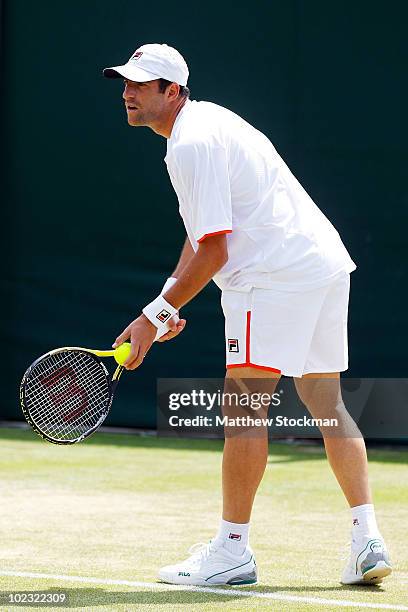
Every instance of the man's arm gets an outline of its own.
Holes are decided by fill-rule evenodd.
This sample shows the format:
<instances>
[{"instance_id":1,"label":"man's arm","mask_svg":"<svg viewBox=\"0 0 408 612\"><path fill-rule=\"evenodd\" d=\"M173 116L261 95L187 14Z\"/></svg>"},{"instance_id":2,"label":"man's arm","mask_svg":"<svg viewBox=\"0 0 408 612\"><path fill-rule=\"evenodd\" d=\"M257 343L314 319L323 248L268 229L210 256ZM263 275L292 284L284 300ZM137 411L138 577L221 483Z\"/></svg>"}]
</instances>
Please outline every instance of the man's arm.
<instances>
[{"instance_id":1,"label":"man's arm","mask_svg":"<svg viewBox=\"0 0 408 612\"><path fill-rule=\"evenodd\" d=\"M179 277L182 271L186 266L194 255L194 251L191 245L190 241L187 236L179 259L179 260L175 269L171 276L176 278L180 278Z\"/></svg>"},{"instance_id":2,"label":"man's arm","mask_svg":"<svg viewBox=\"0 0 408 612\"><path fill-rule=\"evenodd\" d=\"M193 256L194 252L189 239L187 235L180 255L179 260L175 269L170 278L178 278L181 272ZM169 331L159 338L158 342L162 343L171 340L184 330L186 323L185 319L172 318L168 322Z\"/></svg>"},{"instance_id":3,"label":"man's arm","mask_svg":"<svg viewBox=\"0 0 408 612\"><path fill-rule=\"evenodd\" d=\"M170 304L179 310L183 306L187 303L204 288L217 272L224 266L228 259L227 242L225 234L210 236L200 243L196 253L193 252L191 245L187 239L179 262L173 274L178 280L163 296ZM186 258L182 257L185 253Z\"/></svg>"},{"instance_id":4,"label":"man's arm","mask_svg":"<svg viewBox=\"0 0 408 612\"><path fill-rule=\"evenodd\" d=\"M208 236L204 241L200 243L197 251L188 260L188 244L184 246L182 255L174 273L178 272L177 282L162 296L168 303L178 310L187 303L204 288L217 272L224 266L228 259L227 242L225 234ZM118 345L131 338L132 350L124 366L130 370L137 368L142 362L153 342L156 335L157 329L143 313L136 319L116 338L115 345ZM185 267L181 265L185 249L186 259ZM179 274L178 269L182 270Z\"/></svg>"}]
</instances>

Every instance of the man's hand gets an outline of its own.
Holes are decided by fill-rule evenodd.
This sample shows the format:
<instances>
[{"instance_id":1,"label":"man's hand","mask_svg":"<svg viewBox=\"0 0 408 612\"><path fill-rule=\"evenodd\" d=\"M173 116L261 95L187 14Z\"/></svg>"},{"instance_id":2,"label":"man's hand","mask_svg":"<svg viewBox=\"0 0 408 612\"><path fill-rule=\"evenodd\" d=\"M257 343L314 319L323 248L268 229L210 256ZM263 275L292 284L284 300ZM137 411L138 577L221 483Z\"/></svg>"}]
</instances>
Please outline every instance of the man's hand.
<instances>
[{"instance_id":1,"label":"man's hand","mask_svg":"<svg viewBox=\"0 0 408 612\"><path fill-rule=\"evenodd\" d=\"M124 364L124 367L128 370L133 370L141 365L145 356L150 349L157 333L157 329L147 318L144 314L142 314L127 326L123 332L117 337L113 345L113 348L121 344L130 338L131 344L131 352Z\"/></svg>"},{"instance_id":2,"label":"man's hand","mask_svg":"<svg viewBox=\"0 0 408 612\"><path fill-rule=\"evenodd\" d=\"M179 319L177 323L174 320L174 318L171 318L168 323L169 331L159 338L157 342L164 342L170 340L178 335L185 327L186 323L186 319Z\"/></svg>"}]
</instances>

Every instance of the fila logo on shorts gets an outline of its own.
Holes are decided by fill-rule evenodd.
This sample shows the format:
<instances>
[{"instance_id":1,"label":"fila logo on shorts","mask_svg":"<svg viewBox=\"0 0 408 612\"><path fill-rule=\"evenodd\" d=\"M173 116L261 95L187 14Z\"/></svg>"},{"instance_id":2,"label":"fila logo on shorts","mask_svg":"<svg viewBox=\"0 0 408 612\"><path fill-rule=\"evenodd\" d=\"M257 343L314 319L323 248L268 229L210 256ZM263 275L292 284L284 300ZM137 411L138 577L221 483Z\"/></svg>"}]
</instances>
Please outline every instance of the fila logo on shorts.
<instances>
[{"instance_id":1,"label":"fila logo on shorts","mask_svg":"<svg viewBox=\"0 0 408 612\"><path fill-rule=\"evenodd\" d=\"M163 309L160 313L156 315L156 317L161 323L165 323L170 317L171 315L171 313L164 309Z\"/></svg>"},{"instance_id":2,"label":"fila logo on shorts","mask_svg":"<svg viewBox=\"0 0 408 612\"><path fill-rule=\"evenodd\" d=\"M239 352L239 346L238 339L228 339L228 348L229 352Z\"/></svg>"}]
</instances>

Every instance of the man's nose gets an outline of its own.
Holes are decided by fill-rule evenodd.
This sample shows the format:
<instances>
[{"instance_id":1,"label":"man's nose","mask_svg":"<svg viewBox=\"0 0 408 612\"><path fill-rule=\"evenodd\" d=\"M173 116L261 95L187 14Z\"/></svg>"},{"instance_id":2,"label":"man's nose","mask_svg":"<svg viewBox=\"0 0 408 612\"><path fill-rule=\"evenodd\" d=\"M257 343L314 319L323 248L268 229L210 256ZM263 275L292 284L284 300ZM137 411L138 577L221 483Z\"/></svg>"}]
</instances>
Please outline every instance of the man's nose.
<instances>
[{"instance_id":1,"label":"man's nose","mask_svg":"<svg viewBox=\"0 0 408 612\"><path fill-rule=\"evenodd\" d=\"M123 98L124 100L128 100L132 98L133 97L133 93L132 88L128 85L130 84L125 84L124 90L123 93Z\"/></svg>"}]
</instances>

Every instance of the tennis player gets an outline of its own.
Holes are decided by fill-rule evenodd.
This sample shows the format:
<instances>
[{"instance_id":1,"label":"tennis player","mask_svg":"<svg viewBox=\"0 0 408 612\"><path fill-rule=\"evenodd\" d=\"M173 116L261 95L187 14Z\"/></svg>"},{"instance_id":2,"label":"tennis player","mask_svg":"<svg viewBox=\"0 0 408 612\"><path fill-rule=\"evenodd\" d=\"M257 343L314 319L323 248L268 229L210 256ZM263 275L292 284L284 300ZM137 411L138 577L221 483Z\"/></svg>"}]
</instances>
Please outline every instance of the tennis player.
<instances>
[{"instance_id":1,"label":"tennis player","mask_svg":"<svg viewBox=\"0 0 408 612\"><path fill-rule=\"evenodd\" d=\"M335 229L298 182L267 137L233 112L213 103L190 100L187 84L189 72L186 62L177 50L164 44L147 44L138 48L125 64L104 69L105 77L125 79L123 97L129 126L146 126L167 140L166 164L172 184L177 194L187 236L178 264L160 293L116 339L115 346L130 338L133 348L125 367L130 370L139 367L155 339L169 340L184 330L185 320L174 318L182 307L193 299L212 278L221 290L226 333L226 384L237 379L252 381L252 390L269 388L272 393L281 375L293 376L300 397L314 417L336 415L342 435L323 435L328 459L351 510L352 541L350 560L341 578L344 584L376 584L392 571L383 539L377 526L368 480L366 451L364 441L346 410L341 398L339 376L348 366L347 323L350 276L355 266ZM217 536L182 562L161 568L159 578L169 583L198 585L221 584L254 584L257 580L257 566L248 540L252 504L265 469L268 453L268 441L267 432L260 436L226 436L223 459L223 512Z\"/></svg>"}]
</instances>

